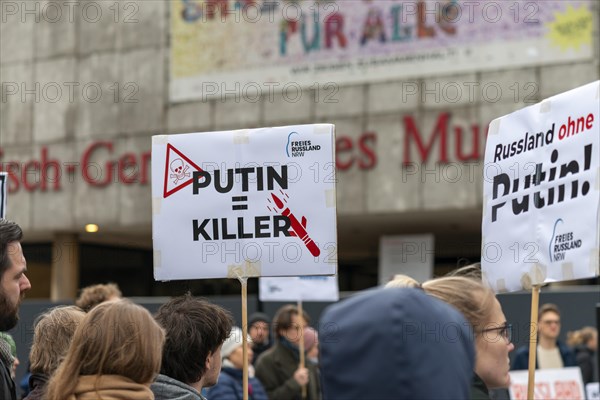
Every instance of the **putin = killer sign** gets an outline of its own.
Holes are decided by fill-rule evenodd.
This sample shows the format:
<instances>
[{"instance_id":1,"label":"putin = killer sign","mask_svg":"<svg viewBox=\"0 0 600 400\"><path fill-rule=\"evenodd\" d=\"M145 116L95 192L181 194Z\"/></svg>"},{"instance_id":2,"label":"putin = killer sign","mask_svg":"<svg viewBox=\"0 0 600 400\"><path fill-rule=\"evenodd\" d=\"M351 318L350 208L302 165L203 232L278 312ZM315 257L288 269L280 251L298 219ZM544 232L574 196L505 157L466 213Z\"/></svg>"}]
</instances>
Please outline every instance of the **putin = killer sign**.
<instances>
[{"instance_id":1,"label":"putin = killer sign","mask_svg":"<svg viewBox=\"0 0 600 400\"><path fill-rule=\"evenodd\" d=\"M156 280L201 279L247 276L281 276L334 275L337 268L337 241L335 195L334 126L325 124L232 131L154 136L152 147L152 171L154 274Z\"/></svg>"}]
</instances>

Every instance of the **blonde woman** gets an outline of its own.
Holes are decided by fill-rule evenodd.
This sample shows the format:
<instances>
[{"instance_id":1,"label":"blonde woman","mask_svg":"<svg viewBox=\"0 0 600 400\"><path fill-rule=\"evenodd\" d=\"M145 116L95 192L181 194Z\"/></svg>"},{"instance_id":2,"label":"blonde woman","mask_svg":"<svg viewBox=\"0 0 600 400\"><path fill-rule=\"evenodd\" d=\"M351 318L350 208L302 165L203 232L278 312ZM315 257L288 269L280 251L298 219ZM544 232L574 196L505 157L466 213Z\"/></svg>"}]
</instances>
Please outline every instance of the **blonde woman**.
<instances>
[{"instance_id":1,"label":"blonde woman","mask_svg":"<svg viewBox=\"0 0 600 400\"><path fill-rule=\"evenodd\" d=\"M49 378L55 371L64 358L76 329L83 320L86 314L78 307L74 306L61 306L52 309L41 315L36 319L32 346L30 356L30 365L31 375L29 379L30 394L23 400L41 400L45 398L44 394L47 382Z\"/></svg>"},{"instance_id":2,"label":"blonde woman","mask_svg":"<svg viewBox=\"0 0 600 400\"><path fill-rule=\"evenodd\" d=\"M504 388L508 387L510 383L510 363L508 354L514 349L514 345L511 341L512 331L512 325L507 322L500 304L491 290L482 284L480 274L475 267L466 267L459 272L460 276L449 276L431 280L424 283L422 287L425 292L453 306L463 314L473 329L476 353L473 383L471 389L471 399L489 399L489 389Z\"/></svg>"},{"instance_id":3,"label":"blonde woman","mask_svg":"<svg viewBox=\"0 0 600 400\"><path fill-rule=\"evenodd\" d=\"M598 381L594 379L594 355L598 347L598 333L596 328L588 326L576 331L568 332L567 337L567 344L574 348L577 364L580 368L582 372L582 377L585 384Z\"/></svg>"},{"instance_id":4,"label":"blonde woman","mask_svg":"<svg viewBox=\"0 0 600 400\"><path fill-rule=\"evenodd\" d=\"M71 345L63 362L48 383L47 400L87 400L96 399L119 400L153 400L154 396L149 387L160 370L161 358L165 335L163 330L154 320L147 310L126 299L103 303L93 308L86 316L75 332Z\"/></svg>"}]
</instances>

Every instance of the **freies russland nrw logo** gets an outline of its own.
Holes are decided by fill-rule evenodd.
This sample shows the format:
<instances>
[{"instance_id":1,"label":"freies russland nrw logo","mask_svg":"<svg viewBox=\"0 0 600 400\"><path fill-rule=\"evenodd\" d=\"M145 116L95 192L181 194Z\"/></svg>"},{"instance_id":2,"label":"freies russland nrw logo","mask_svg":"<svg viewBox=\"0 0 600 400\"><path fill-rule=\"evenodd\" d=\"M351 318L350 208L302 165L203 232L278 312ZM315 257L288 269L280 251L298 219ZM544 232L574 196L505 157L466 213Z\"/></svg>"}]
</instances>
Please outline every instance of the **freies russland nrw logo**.
<instances>
[{"instance_id":1,"label":"freies russland nrw logo","mask_svg":"<svg viewBox=\"0 0 600 400\"><path fill-rule=\"evenodd\" d=\"M303 157L306 152L315 151L319 151L322 147L319 145L313 145L310 140L301 140L298 138L299 134L298 132L291 132L288 136L286 147L286 153L288 157Z\"/></svg>"}]
</instances>

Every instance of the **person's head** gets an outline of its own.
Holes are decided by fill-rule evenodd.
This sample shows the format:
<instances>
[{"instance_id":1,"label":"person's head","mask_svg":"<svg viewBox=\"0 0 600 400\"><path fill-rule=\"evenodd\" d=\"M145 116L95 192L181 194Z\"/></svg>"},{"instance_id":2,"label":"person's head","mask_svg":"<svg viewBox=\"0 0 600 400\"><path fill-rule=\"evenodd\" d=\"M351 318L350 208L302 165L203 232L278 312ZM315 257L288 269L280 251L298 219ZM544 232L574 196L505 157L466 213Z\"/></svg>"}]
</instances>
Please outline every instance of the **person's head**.
<instances>
[{"instance_id":1,"label":"person's head","mask_svg":"<svg viewBox=\"0 0 600 400\"><path fill-rule=\"evenodd\" d=\"M401 287L415 288L419 288L422 286L416 280L406 275L400 274L396 274L385 286L385 288L389 288L394 287L398 288Z\"/></svg>"},{"instance_id":2,"label":"person's head","mask_svg":"<svg viewBox=\"0 0 600 400\"><path fill-rule=\"evenodd\" d=\"M0 219L0 331L7 331L15 327L19 319L18 312L20 304L25 292L31 288L31 284L25 274L27 270L25 257L23 255L22 248L20 242L23 236L21 228L15 223L4 219Z\"/></svg>"},{"instance_id":3,"label":"person's head","mask_svg":"<svg viewBox=\"0 0 600 400\"><path fill-rule=\"evenodd\" d=\"M279 341L284 338L291 343L298 345L301 335L300 329L304 329L310 322L310 319L307 313L303 310L303 318L300 317L298 309L295 305L285 305L278 310L274 317L273 327L277 340Z\"/></svg>"},{"instance_id":4,"label":"person's head","mask_svg":"<svg viewBox=\"0 0 600 400\"><path fill-rule=\"evenodd\" d=\"M318 332L314 328L310 327L306 327L303 333L304 343L304 347L306 354L307 359L308 359L314 363L318 363L318 357L319 353L318 344L319 344L318 337Z\"/></svg>"},{"instance_id":5,"label":"person's head","mask_svg":"<svg viewBox=\"0 0 600 400\"><path fill-rule=\"evenodd\" d=\"M166 337L161 368L161 373L191 386L209 387L217 383L221 365L221 346L230 334L232 323L231 313L221 307L201 298L194 298L190 294L174 298L161 306L155 316L159 324L166 329Z\"/></svg>"},{"instance_id":6,"label":"person's head","mask_svg":"<svg viewBox=\"0 0 600 400\"><path fill-rule=\"evenodd\" d=\"M48 383L47 399L52 400L63 400L72 394L77 383L77 377L86 375L90 376L117 375L125 377L136 383L149 386L160 370L162 350L165 334L163 330L146 309L128 300L124 299L103 303L93 308L84 318L74 333L71 344L64 359Z\"/></svg>"},{"instance_id":7,"label":"person's head","mask_svg":"<svg viewBox=\"0 0 600 400\"><path fill-rule=\"evenodd\" d=\"M270 321L269 316L263 313L258 312L250 315L248 321L248 332L254 344L265 344L269 342Z\"/></svg>"},{"instance_id":8,"label":"person's head","mask_svg":"<svg viewBox=\"0 0 600 400\"><path fill-rule=\"evenodd\" d=\"M74 306L60 306L52 309L37 317L34 323L34 334L30 357L30 372L50 376L51 376L58 367L64 358L66 354L74 334L77 328L83 320L86 314L78 307Z\"/></svg>"},{"instance_id":9,"label":"person's head","mask_svg":"<svg viewBox=\"0 0 600 400\"><path fill-rule=\"evenodd\" d=\"M568 345L573 347L580 346L584 346L588 348L592 351L597 351L598 345L598 332L596 328L587 326L579 330L575 331L568 332L567 337L567 341Z\"/></svg>"},{"instance_id":10,"label":"person's head","mask_svg":"<svg viewBox=\"0 0 600 400\"><path fill-rule=\"evenodd\" d=\"M11 373L11 377L15 380L16 373L16 369L20 364L17 354L16 344L13 337L8 333L4 332L0 332L0 340L2 340L6 343L8 352L10 353L10 358L12 358Z\"/></svg>"},{"instance_id":11,"label":"person's head","mask_svg":"<svg viewBox=\"0 0 600 400\"><path fill-rule=\"evenodd\" d=\"M511 329L506 320L500 304L491 290L475 278L464 276L449 276L427 281L422 286L425 292L453 306L462 313L472 326L475 340L476 356L475 373L481 378L488 388L507 388L511 382L509 373L510 365L508 353L514 349L514 344L510 342Z\"/></svg>"},{"instance_id":12,"label":"person's head","mask_svg":"<svg viewBox=\"0 0 600 400\"><path fill-rule=\"evenodd\" d=\"M93 285L83 288L75 304L85 312L89 312L94 307L106 301L116 300L121 298L122 294L118 286L112 282L108 284L99 284Z\"/></svg>"},{"instance_id":13,"label":"person's head","mask_svg":"<svg viewBox=\"0 0 600 400\"><path fill-rule=\"evenodd\" d=\"M469 326L464 317L449 305L419 290L411 288L380 288L357 294L330 306L325 310L319 324L320 330L319 335L321 379L324 398L341 399L375 398L380 399L463 399L469 397L474 364L474 349ZM365 368L364 365L376 365L378 368Z\"/></svg>"},{"instance_id":14,"label":"person's head","mask_svg":"<svg viewBox=\"0 0 600 400\"><path fill-rule=\"evenodd\" d=\"M230 334L223 344L221 351L222 360L228 360L232 364L234 368L241 369L243 368L243 336L242 330L238 327L232 327ZM252 342L249 336L247 341L248 363L252 363L253 353L251 346Z\"/></svg>"},{"instance_id":15,"label":"person's head","mask_svg":"<svg viewBox=\"0 0 600 400\"><path fill-rule=\"evenodd\" d=\"M561 323L560 312L557 306L551 303L546 303L541 306L538 312L538 333L541 338L556 341L560 334Z\"/></svg>"}]
</instances>

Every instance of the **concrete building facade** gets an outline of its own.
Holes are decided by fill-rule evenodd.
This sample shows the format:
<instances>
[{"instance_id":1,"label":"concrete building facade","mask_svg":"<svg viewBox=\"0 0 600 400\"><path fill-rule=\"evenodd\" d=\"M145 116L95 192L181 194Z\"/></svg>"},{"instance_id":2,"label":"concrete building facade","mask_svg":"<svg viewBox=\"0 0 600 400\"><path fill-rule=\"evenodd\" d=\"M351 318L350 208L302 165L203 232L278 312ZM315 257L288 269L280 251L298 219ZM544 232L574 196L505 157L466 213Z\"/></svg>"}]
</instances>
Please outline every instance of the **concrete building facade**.
<instances>
[{"instance_id":1,"label":"concrete building facade","mask_svg":"<svg viewBox=\"0 0 600 400\"><path fill-rule=\"evenodd\" d=\"M592 56L583 60L540 63L524 67L474 68L468 72L366 82L303 87L299 96L222 92L213 98L172 103L169 96L172 37L170 33L171 7L168 0L129 1L13 2L3 0L0 48L2 92L0 127L0 166L9 173L8 217L24 227L34 285L32 296L70 299L89 277L120 282L122 286L138 279L133 271L148 271L143 285L130 290L135 295L167 294L152 283L151 233L150 152L152 135L315 123L334 123L337 135L337 192L340 283L342 290L355 290L375 283L380 240L383 235L432 233L435 237L436 273L480 258L483 161L487 125L491 120L556 94L599 79L600 73L598 2L588 1L593 17ZM94 234L84 231L87 224L98 224L100 231ZM128 259L122 270L116 267Z\"/></svg>"}]
</instances>

